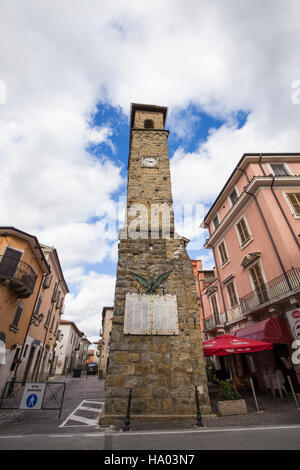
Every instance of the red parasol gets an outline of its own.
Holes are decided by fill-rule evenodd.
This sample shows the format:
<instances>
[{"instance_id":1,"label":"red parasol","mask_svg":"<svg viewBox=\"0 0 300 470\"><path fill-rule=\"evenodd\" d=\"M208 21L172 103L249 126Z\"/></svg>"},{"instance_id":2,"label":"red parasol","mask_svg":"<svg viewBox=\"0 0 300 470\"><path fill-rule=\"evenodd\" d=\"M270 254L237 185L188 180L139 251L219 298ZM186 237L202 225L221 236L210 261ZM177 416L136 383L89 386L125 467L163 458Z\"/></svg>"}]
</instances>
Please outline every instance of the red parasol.
<instances>
[{"instance_id":1,"label":"red parasol","mask_svg":"<svg viewBox=\"0 0 300 470\"><path fill-rule=\"evenodd\" d=\"M274 347L272 343L265 342L244 338L237 338L236 336L230 335L225 334L209 340L203 342L203 348L205 356L211 356L215 355L220 356L224 356L233 354L246 353L256 352L266 350L270 350Z\"/></svg>"}]
</instances>

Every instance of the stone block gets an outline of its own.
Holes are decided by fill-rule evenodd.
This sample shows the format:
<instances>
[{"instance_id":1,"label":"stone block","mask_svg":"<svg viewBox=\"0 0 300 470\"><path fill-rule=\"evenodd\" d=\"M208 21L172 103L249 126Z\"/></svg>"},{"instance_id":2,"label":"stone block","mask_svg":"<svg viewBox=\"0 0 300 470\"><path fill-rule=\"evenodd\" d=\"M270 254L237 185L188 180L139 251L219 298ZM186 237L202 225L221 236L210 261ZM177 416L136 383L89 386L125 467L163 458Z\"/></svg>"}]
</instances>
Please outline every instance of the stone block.
<instances>
[{"instance_id":1,"label":"stone block","mask_svg":"<svg viewBox=\"0 0 300 470\"><path fill-rule=\"evenodd\" d=\"M168 398L162 400L162 412L165 414L173 414L174 410L173 402L172 399Z\"/></svg>"},{"instance_id":2,"label":"stone block","mask_svg":"<svg viewBox=\"0 0 300 470\"><path fill-rule=\"evenodd\" d=\"M127 352L116 352L114 357L117 364L124 363L128 363L129 357Z\"/></svg>"},{"instance_id":3,"label":"stone block","mask_svg":"<svg viewBox=\"0 0 300 470\"><path fill-rule=\"evenodd\" d=\"M246 404L245 400L241 399L242 400L233 400L221 401L217 402L219 412L222 416L233 415L244 414L248 413Z\"/></svg>"},{"instance_id":4,"label":"stone block","mask_svg":"<svg viewBox=\"0 0 300 470\"><path fill-rule=\"evenodd\" d=\"M142 413L145 411L146 405L145 400L139 399L132 399L131 408L132 413Z\"/></svg>"},{"instance_id":5,"label":"stone block","mask_svg":"<svg viewBox=\"0 0 300 470\"><path fill-rule=\"evenodd\" d=\"M138 362L140 359L140 355L136 353L129 353L129 361L134 362Z\"/></svg>"},{"instance_id":6,"label":"stone block","mask_svg":"<svg viewBox=\"0 0 300 470\"><path fill-rule=\"evenodd\" d=\"M123 413L125 416L127 411L128 400L122 399L114 399L113 402L114 409L116 413Z\"/></svg>"}]
</instances>

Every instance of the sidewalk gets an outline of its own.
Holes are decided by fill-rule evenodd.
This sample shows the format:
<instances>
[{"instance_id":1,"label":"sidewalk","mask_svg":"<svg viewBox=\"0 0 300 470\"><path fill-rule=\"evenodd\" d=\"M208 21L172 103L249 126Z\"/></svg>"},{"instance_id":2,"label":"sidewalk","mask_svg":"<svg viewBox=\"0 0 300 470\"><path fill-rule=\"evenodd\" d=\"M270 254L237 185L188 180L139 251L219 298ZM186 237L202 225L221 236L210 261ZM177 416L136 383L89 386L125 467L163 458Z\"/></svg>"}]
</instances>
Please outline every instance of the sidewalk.
<instances>
[{"instance_id":1,"label":"sidewalk","mask_svg":"<svg viewBox=\"0 0 300 470\"><path fill-rule=\"evenodd\" d=\"M291 395L282 399L279 397L273 397L269 395L259 394L257 396L258 405L260 412L256 412L255 402L251 392L241 392L242 397L246 400L248 414L228 416L217 416L218 412L217 405L217 398L219 387L209 383L209 391L213 415L209 416L202 416L203 425L208 428L223 428L265 426L296 425L300 425L300 410L297 409L294 399ZM132 431L151 430L184 429L193 428L196 424L196 408L195 410L195 419L183 421L181 420L169 422L142 423L131 421L130 428ZM124 423L120 423L120 425L114 427L118 430L123 429Z\"/></svg>"},{"instance_id":2,"label":"sidewalk","mask_svg":"<svg viewBox=\"0 0 300 470\"><path fill-rule=\"evenodd\" d=\"M58 418L59 410L40 410L0 409L0 435L7 434L39 434L54 433L60 430L60 432L66 432L69 430L62 428L57 428L79 404L84 400L104 400L104 380L98 380L97 376L90 375L82 378L77 378L61 376L56 376L48 380L50 384L54 382L66 382L66 386L60 421ZM74 428L74 432L80 432L81 428Z\"/></svg>"},{"instance_id":3,"label":"sidewalk","mask_svg":"<svg viewBox=\"0 0 300 470\"><path fill-rule=\"evenodd\" d=\"M58 427L74 410L84 400L88 401L93 399L105 401L104 380L98 380L97 376L88 376L87 378L55 377L49 382L67 382L66 391L62 411L61 420L58 420L58 411L0 410L0 434L20 434L58 432L62 433L71 431L76 433L85 432L83 427L66 428ZM208 428L223 428L244 427L290 425L300 425L300 412L297 408L292 396L282 398L265 395L256 395L261 413L257 413L253 396L250 392L241 392L242 397L247 401L248 414L218 417L216 400L219 387L209 384L209 390L213 414L202 418L204 426ZM154 422L139 422L131 419L130 427L131 431L194 429L196 422L196 406L195 408L195 418L187 420L181 420L169 422L164 421ZM124 410L124 419L114 426L110 428L97 426L88 429L92 432L103 430L107 432L123 430L126 410Z\"/></svg>"}]
</instances>

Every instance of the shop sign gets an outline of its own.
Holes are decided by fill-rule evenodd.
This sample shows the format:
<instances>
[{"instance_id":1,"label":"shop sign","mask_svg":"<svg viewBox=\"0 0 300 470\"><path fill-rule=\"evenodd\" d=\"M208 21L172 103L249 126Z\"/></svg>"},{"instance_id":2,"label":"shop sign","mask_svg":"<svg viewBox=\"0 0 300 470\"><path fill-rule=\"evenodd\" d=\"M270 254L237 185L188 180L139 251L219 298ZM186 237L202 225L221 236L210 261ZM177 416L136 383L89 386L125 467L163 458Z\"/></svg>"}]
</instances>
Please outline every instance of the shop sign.
<instances>
[{"instance_id":1,"label":"shop sign","mask_svg":"<svg viewBox=\"0 0 300 470\"><path fill-rule=\"evenodd\" d=\"M295 308L295 309L288 311L286 314L290 327L291 331L293 335L295 340L300 340L300 308Z\"/></svg>"}]
</instances>

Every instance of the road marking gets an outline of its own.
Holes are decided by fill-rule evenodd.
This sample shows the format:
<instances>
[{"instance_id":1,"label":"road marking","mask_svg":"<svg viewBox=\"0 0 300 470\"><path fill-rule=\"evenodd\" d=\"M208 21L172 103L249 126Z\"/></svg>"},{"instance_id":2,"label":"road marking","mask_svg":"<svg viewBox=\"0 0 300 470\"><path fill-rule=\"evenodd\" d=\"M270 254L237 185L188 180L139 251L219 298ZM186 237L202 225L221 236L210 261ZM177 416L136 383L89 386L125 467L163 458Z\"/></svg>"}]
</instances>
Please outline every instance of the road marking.
<instances>
[{"instance_id":1,"label":"road marking","mask_svg":"<svg viewBox=\"0 0 300 470\"><path fill-rule=\"evenodd\" d=\"M67 417L59 427L74 427L85 426L83 427L92 426L98 426L98 418L104 404L104 401L89 399L85 399L76 407L74 411L67 416ZM96 413L94 418L89 418L75 414L79 411L88 411ZM83 424L67 424L70 420L73 421L80 422ZM95 408L88 406L91 404L96 404L100 405L99 408Z\"/></svg>"},{"instance_id":2,"label":"road marking","mask_svg":"<svg viewBox=\"0 0 300 470\"><path fill-rule=\"evenodd\" d=\"M251 431L272 430L295 429L300 429L300 425L290 425L285 426L276 426L260 427L238 428L202 428L195 430L177 430L171 431L167 430L161 431L130 431L129 433L125 432L119 432L113 433L114 436L135 435L146 435L151 434L149 435L174 434L191 434L202 433L225 432L232 432Z\"/></svg>"},{"instance_id":3,"label":"road marking","mask_svg":"<svg viewBox=\"0 0 300 470\"><path fill-rule=\"evenodd\" d=\"M268 431L278 430L300 429L300 425L290 425L282 426L278 425L280 426L276 426L245 428L218 428L210 429L194 430L158 431L150 431L130 432L126 433L122 432L113 432L109 434L112 438L115 436L121 437L119 436L131 436L153 434L163 435L166 434L191 434L202 433L211 432L209 433L218 432L225 432L256 431L260 430L263 431L270 430ZM65 434L36 434L14 435L0 436L1 439L30 438L39 437L43 438L44 437L70 437L74 438L79 437L92 437L94 438L107 436L108 434L104 432L97 432L93 433Z\"/></svg>"}]
</instances>

